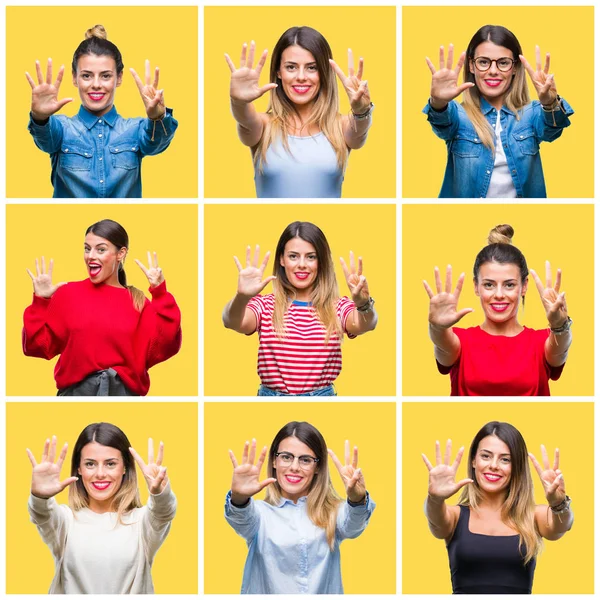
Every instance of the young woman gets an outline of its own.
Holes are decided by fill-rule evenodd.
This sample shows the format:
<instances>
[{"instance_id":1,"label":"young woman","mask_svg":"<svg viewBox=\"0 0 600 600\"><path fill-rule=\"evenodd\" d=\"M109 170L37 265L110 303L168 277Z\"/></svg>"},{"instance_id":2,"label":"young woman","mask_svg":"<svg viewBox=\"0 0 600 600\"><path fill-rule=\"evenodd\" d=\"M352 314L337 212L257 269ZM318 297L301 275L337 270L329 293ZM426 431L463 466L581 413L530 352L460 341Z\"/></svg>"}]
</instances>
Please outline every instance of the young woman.
<instances>
[{"instance_id":1,"label":"young woman","mask_svg":"<svg viewBox=\"0 0 600 600\"><path fill-rule=\"evenodd\" d=\"M437 538L445 540L449 556L453 593L514 594L531 594L537 555L542 548L542 538L558 540L571 528L573 521L570 498L566 495L564 478L559 468L559 449L556 450L552 468L545 447L541 445L543 468L532 454L528 454L543 485L547 504L535 505L532 480L527 461L528 453L524 439L518 430L510 424L495 421L486 424L475 436L469 451L468 478L457 482L456 475L465 448L460 448L455 461L451 465L451 440L447 442L445 456L442 462L440 443L436 441L436 463L434 467L423 453L423 459L429 471L429 486L425 509L431 533ZM445 501L462 488L458 506L448 506Z\"/></svg>"},{"instance_id":2,"label":"young woman","mask_svg":"<svg viewBox=\"0 0 600 600\"><path fill-rule=\"evenodd\" d=\"M477 255L473 269L475 293L479 296L484 314L483 325L465 329L454 327L472 308L458 309L458 303L464 280L464 272L458 279L456 289L452 292L452 267L448 264L445 283L443 288L439 268L435 267L436 293L423 281L430 299L429 318L429 330L439 371L443 374L451 374L452 395L550 396L548 379L557 380L562 373L572 339L571 330L572 321L568 314L564 291L560 294L561 270L557 271L556 281L553 286L550 263L546 262L546 285L532 269L531 274L539 292L549 325L547 329L533 330L518 323L518 310L521 299L524 305L529 273L525 257L511 242L514 232L510 225L499 225L490 232L488 243Z\"/></svg>"},{"instance_id":3,"label":"young woman","mask_svg":"<svg viewBox=\"0 0 600 600\"><path fill-rule=\"evenodd\" d=\"M56 461L57 441L55 436L45 441L42 460L38 463L28 448L27 453L33 467L31 491L28 507L31 518L54 556L56 572L48 593L54 594L143 594L154 593L151 574L151 568L156 553L168 535L176 509L176 499L170 487L166 467L162 466L164 446L160 443L156 462L154 456L153 440L149 439L147 465L131 446L126 436L117 426L107 423L92 423L80 433L73 452L70 477L61 481L60 472L67 453L68 443L64 445ZM141 506L134 459L148 484L149 496L147 505ZM69 486L69 505L58 505L53 497Z\"/></svg>"},{"instance_id":4,"label":"young woman","mask_svg":"<svg viewBox=\"0 0 600 600\"><path fill-rule=\"evenodd\" d=\"M558 95L554 74L549 74L551 54L547 53L543 69L539 49L536 45L536 66L535 71L523 55L521 47L514 33L501 26L486 25L477 31L454 67L454 50L451 43L446 62L444 48L440 46L439 71L427 57L427 63L432 73L431 96L424 110L435 134L447 143L448 160L440 197L511 198L547 197L539 149L541 141L554 141L570 123L569 118L574 112L567 102ZM538 95L539 101L530 102L525 70L529 75ZM458 77L464 64L463 84L458 85ZM453 100L463 93L462 106Z\"/></svg>"},{"instance_id":5,"label":"young woman","mask_svg":"<svg viewBox=\"0 0 600 600\"><path fill-rule=\"evenodd\" d=\"M358 467L358 448L354 447L351 460L349 441L345 445L345 465L341 463L332 450L328 450L322 434L310 423L293 421L287 424L278 432L270 447L267 466L269 477L260 482L260 473L266 457L267 447L263 448L256 463L256 439L245 443L240 465L231 449L229 453L234 468L231 490L226 496L225 517L234 530L247 541L249 551L245 566L241 594L294 594L298 593L319 594L343 594L339 546L344 539L357 537L365 530L375 506L368 493L362 471ZM346 489L347 501L340 500L331 483L328 467L328 452L337 468ZM265 501L255 501L251 498L267 486Z\"/></svg>"},{"instance_id":6,"label":"young woman","mask_svg":"<svg viewBox=\"0 0 600 600\"><path fill-rule=\"evenodd\" d=\"M352 299L340 297L329 245L322 231L312 223L296 221L287 226L278 242L272 276L262 279L271 253L267 252L259 267L259 245L251 260L251 248L247 246L245 267L234 257L239 273L237 295L224 307L223 318L225 327L247 335L259 331L258 373L261 380L258 396L289 395L335 395L333 383L341 371L341 345L344 332L351 338L374 329L378 320L366 279L362 273L362 258L358 257L358 267L351 251L349 267L340 259ZM274 292L264 296L259 294L272 280Z\"/></svg>"},{"instance_id":7,"label":"young woman","mask_svg":"<svg viewBox=\"0 0 600 600\"><path fill-rule=\"evenodd\" d=\"M325 197L340 198L342 184L350 150L360 148L365 144L374 106L371 101L366 79L362 81L363 61L361 57L355 74L352 50L348 50L348 77L335 62L328 42L319 32L309 27L292 27L283 34L275 46L270 71L270 84L259 86L259 77L269 51L265 50L254 68L255 43L243 46L238 70L229 56L225 57L231 71L230 93L232 113L238 124L238 134L243 144L251 148L254 162L257 197ZM334 73L338 76L348 95L352 113L345 117L339 113L338 91ZM269 91L271 92L269 106L266 113L258 113L251 103Z\"/></svg>"},{"instance_id":8,"label":"young woman","mask_svg":"<svg viewBox=\"0 0 600 600\"><path fill-rule=\"evenodd\" d=\"M141 161L144 156L160 154L169 146L178 124L172 115L172 109L165 108L164 90L158 89L159 71L157 66L152 81L149 60L145 66L145 84L134 70L130 69L145 106L147 118L125 119L118 114L114 105L115 89L121 85L124 67L121 54L117 47L107 39L107 33L102 25L97 25L86 32L85 37L74 53L72 64L73 83L78 89L82 105L77 115L72 118L60 115L53 116L73 98L57 99L64 72L64 66L60 67L54 84L52 60L48 58L47 73L44 79L39 61L35 61L38 83L26 72L32 92L29 130L38 148L50 154L52 167L51 180L54 187L54 197L92 198L141 197Z\"/></svg>"},{"instance_id":9,"label":"young woman","mask_svg":"<svg viewBox=\"0 0 600 600\"><path fill-rule=\"evenodd\" d=\"M27 270L33 282L34 293L33 302L24 312L23 349L25 355L48 359L60 355L54 372L59 395L76 396L147 395L150 384L148 369L176 354L181 346L181 314L173 296L167 290L164 276L155 252L153 258L148 251L148 267L135 260L148 279L152 301L147 300L142 291L127 284L124 263L129 247L128 235L124 228L114 221L106 219L92 225L85 231L84 258L89 277L85 281L52 284L53 260L47 268L43 256L40 264L36 258L36 276Z\"/></svg>"}]
</instances>

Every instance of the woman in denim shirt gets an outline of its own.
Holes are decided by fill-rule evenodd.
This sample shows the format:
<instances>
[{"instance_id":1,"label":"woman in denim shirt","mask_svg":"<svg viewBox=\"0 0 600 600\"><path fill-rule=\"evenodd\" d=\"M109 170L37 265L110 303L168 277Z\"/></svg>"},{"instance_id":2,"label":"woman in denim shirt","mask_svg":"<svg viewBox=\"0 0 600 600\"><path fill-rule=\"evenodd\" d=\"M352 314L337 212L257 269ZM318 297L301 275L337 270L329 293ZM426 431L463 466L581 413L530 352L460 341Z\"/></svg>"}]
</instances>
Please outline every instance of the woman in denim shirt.
<instances>
[{"instance_id":1,"label":"woman in denim shirt","mask_svg":"<svg viewBox=\"0 0 600 600\"><path fill-rule=\"evenodd\" d=\"M567 102L558 95L554 75L549 73L550 54L546 55L545 65L542 70L540 51L536 45L536 66L535 71L522 54L521 46L512 32L501 26L487 25L479 29L453 69L453 45L449 46L448 57L445 62L444 47L440 47L440 69L436 70L430 59L425 58L432 73L431 97L424 111L436 135L447 142L448 160L440 197L511 198L547 197L539 149L540 141L555 141L570 123L569 117L574 112ZM539 96L539 101L530 101L525 74L526 69ZM458 76L464 64L464 83L458 86ZM453 100L464 92L462 106Z\"/></svg>"},{"instance_id":2,"label":"woman in denim shirt","mask_svg":"<svg viewBox=\"0 0 600 600\"><path fill-rule=\"evenodd\" d=\"M145 105L147 119L141 118L125 119L118 114L114 105L115 89L121 85L124 65L119 49L107 39L106 31L102 25L97 25L86 32L86 38L75 51L72 64L73 83L78 89L82 104L76 116L54 115L73 98L57 99L64 72L64 65L60 68L54 85L52 81L52 61L48 58L47 73L44 81L40 64L36 61L38 84L26 73L32 92L32 100L29 129L38 148L50 154L52 167L51 179L54 189L54 197L92 198L141 197L141 161L144 156L159 154L169 146L178 124L172 115L172 109L165 109L163 90L158 89L159 71L157 66L152 83L149 60L145 66L145 85L134 70L130 69Z\"/></svg>"}]
</instances>

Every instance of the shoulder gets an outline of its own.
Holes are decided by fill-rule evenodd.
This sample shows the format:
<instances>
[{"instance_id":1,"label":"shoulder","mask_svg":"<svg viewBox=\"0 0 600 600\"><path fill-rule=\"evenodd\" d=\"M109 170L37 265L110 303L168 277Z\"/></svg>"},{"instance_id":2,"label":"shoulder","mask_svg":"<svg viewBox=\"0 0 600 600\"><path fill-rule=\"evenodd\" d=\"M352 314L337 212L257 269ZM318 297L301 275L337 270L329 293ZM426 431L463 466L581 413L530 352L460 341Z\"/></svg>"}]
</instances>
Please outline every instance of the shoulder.
<instances>
[{"instance_id":1,"label":"shoulder","mask_svg":"<svg viewBox=\"0 0 600 600\"><path fill-rule=\"evenodd\" d=\"M355 305L352 299L345 296L338 298L336 305L339 311L345 308L351 308L353 309Z\"/></svg>"},{"instance_id":2,"label":"shoulder","mask_svg":"<svg viewBox=\"0 0 600 600\"><path fill-rule=\"evenodd\" d=\"M545 341L549 337L550 333L550 329L547 328L543 329L534 329L524 326L524 329L521 335L525 338L530 339Z\"/></svg>"},{"instance_id":3,"label":"shoulder","mask_svg":"<svg viewBox=\"0 0 600 600\"><path fill-rule=\"evenodd\" d=\"M476 339L482 337L486 333L478 326L467 328L452 327L452 331L461 339Z\"/></svg>"},{"instance_id":4,"label":"shoulder","mask_svg":"<svg viewBox=\"0 0 600 600\"><path fill-rule=\"evenodd\" d=\"M252 303L260 305L266 307L270 307L274 306L275 302L275 297L273 293L270 294L254 296L249 302L249 304Z\"/></svg>"}]
</instances>

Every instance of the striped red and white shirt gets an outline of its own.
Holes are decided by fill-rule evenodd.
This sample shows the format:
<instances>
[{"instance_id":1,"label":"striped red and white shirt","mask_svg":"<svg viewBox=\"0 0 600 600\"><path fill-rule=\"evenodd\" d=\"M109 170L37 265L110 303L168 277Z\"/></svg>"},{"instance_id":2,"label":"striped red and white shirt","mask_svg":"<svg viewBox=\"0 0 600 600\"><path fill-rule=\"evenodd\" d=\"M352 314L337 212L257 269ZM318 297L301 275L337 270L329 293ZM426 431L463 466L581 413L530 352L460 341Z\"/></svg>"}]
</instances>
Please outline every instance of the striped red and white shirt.
<instances>
[{"instance_id":1,"label":"striped red and white shirt","mask_svg":"<svg viewBox=\"0 0 600 600\"><path fill-rule=\"evenodd\" d=\"M262 385L292 395L301 394L331 385L340 373L342 368L341 339L336 333L331 336L325 344L326 330L309 302L293 301L285 315L285 337L278 339L272 323L275 303L274 293L263 296L259 295L251 299L247 306L256 314L259 341L258 365L257 369ZM347 332L346 323L348 316L355 308L354 302L345 296L337 300L336 313L343 329L351 339L356 336Z\"/></svg>"}]
</instances>

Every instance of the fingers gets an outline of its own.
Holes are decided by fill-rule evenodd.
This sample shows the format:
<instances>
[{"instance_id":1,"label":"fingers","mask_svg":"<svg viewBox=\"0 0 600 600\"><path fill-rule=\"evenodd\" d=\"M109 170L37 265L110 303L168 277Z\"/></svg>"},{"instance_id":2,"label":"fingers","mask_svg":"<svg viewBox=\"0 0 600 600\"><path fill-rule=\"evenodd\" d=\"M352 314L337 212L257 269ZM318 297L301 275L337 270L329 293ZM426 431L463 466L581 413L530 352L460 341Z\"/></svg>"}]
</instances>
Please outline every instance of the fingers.
<instances>
[{"instance_id":1,"label":"fingers","mask_svg":"<svg viewBox=\"0 0 600 600\"><path fill-rule=\"evenodd\" d=\"M41 68L40 63L37 59L35 62L36 66L36 72L38 80L38 85L42 85L44 80L43 77Z\"/></svg>"},{"instance_id":2,"label":"fingers","mask_svg":"<svg viewBox=\"0 0 600 600\"><path fill-rule=\"evenodd\" d=\"M343 85L344 84L345 84L347 78L346 77L344 73L340 68L335 62L333 59L329 59L329 61L337 76Z\"/></svg>"},{"instance_id":3,"label":"fingers","mask_svg":"<svg viewBox=\"0 0 600 600\"><path fill-rule=\"evenodd\" d=\"M269 478L259 482L259 491L260 491L269 485L273 483L276 483L277 479L273 478Z\"/></svg>"},{"instance_id":4,"label":"fingers","mask_svg":"<svg viewBox=\"0 0 600 600\"><path fill-rule=\"evenodd\" d=\"M454 296L458 302L462 289L465 277L465 273L463 271L459 277L457 281L457 284L454 292Z\"/></svg>"},{"instance_id":5,"label":"fingers","mask_svg":"<svg viewBox=\"0 0 600 600\"><path fill-rule=\"evenodd\" d=\"M459 92L459 94L464 92L468 89L473 87L476 85L472 82L467 82L463 84L462 84L457 88Z\"/></svg>"},{"instance_id":6,"label":"fingers","mask_svg":"<svg viewBox=\"0 0 600 600\"><path fill-rule=\"evenodd\" d=\"M154 481L155 481L155 490L156 488L160 492L162 485L165 480L167 471L167 467L161 467L157 476Z\"/></svg>"},{"instance_id":7,"label":"fingers","mask_svg":"<svg viewBox=\"0 0 600 600\"><path fill-rule=\"evenodd\" d=\"M358 266L357 275L360 277L362 275L363 267L362 261L362 257L359 256L358 259Z\"/></svg>"},{"instance_id":8,"label":"fingers","mask_svg":"<svg viewBox=\"0 0 600 600\"><path fill-rule=\"evenodd\" d=\"M559 466L559 448L556 448L555 451L554 461L553 468L555 471L558 470Z\"/></svg>"},{"instance_id":9,"label":"fingers","mask_svg":"<svg viewBox=\"0 0 600 600\"><path fill-rule=\"evenodd\" d=\"M343 258L341 256L340 258L340 263L342 267L343 272L346 279L347 281L350 275L350 272Z\"/></svg>"},{"instance_id":10,"label":"fingers","mask_svg":"<svg viewBox=\"0 0 600 600\"><path fill-rule=\"evenodd\" d=\"M345 440L345 466L350 465L350 445L349 440Z\"/></svg>"},{"instance_id":11,"label":"fingers","mask_svg":"<svg viewBox=\"0 0 600 600\"><path fill-rule=\"evenodd\" d=\"M52 84L52 59L48 58L47 64L46 83L50 85Z\"/></svg>"},{"instance_id":12,"label":"fingers","mask_svg":"<svg viewBox=\"0 0 600 600\"><path fill-rule=\"evenodd\" d=\"M523 55L519 55L519 57L526 70L530 77L533 83L535 84L535 72L529 63Z\"/></svg>"},{"instance_id":13,"label":"fingers","mask_svg":"<svg viewBox=\"0 0 600 600\"><path fill-rule=\"evenodd\" d=\"M431 288L425 280L423 280L423 284L426 291L430 299L434 296L433 292Z\"/></svg>"},{"instance_id":14,"label":"fingers","mask_svg":"<svg viewBox=\"0 0 600 600\"><path fill-rule=\"evenodd\" d=\"M265 460L267 452L267 446L264 446L260 454L256 465L259 473L260 473L261 470Z\"/></svg>"},{"instance_id":15,"label":"fingers","mask_svg":"<svg viewBox=\"0 0 600 600\"><path fill-rule=\"evenodd\" d=\"M450 465L451 453L452 444L451 439L448 439L447 441L445 454L444 459L444 464L448 466Z\"/></svg>"},{"instance_id":16,"label":"fingers","mask_svg":"<svg viewBox=\"0 0 600 600\"><path fill-rule=\"evenodd\" d=\"M364 65L364 60L361 56L359 59L359 64L357 74L357 78L360 80L362 80Z\"/></svg>"},{"instance_id":17,"label":"fingers","mask_svg":"<svg viewBox=\"0 0 600 600\"><path fill-rule=\"evenodd\" d=\"M271 282L275 280L278 277L274 276L270 276L261 282L261 287L259 291L260 292Z\"/></svg>"},{"instance_id":18,"label":"fingers","mask_svg":"<svg viewBox=\"0 0 600 600\"><path fill-rule=\"evenodd\" d=\"M146 268L142 262L137 259L134 259L134 262L138 265L145 275L147 277L149 277L149 272L147 268Z\"/></svg>"},{"instance_id":19,"label":"fingers","mask_svg":"<svg viewBox=\"0 0 600 600\"><path fill-rule=\"evenodd\" d=\"M59 473L62 466L66 457L68 447L68 443L65 443L63 446L59 456L59 458L56 464L59 470Z\"/></svg>"},{"instance_id":20,"label":"fingers","mask_svg":"<svg viewBox=\"0 0 600 600\"><path fill-rule=\"evenodd\" d=\"M26 271L32 280L32 282L35 278L34 276L29 269L26 269Z\"/></svg>"},{"instance_id":21,"label":"fingers","mask_svg":"<svg viewBox=\"0 0 600 600\"><path fill-rule=\"evenodd\" d=\"M544 289L543 283L542 282L536 272L532 269L530 269L530 273L532 276L536 285L536 287L541 297L543 297Z\"/></svg>"},{"instance_id":22,"label":"fingers","mask_svg":"<svg viewBox=\"0 0 600 600\"><path fill-rule=\"evenodd\" d=\"M466 309L462 309L456 313L456 319L455 323L456 323L469 313L474 312L474 308L464 308Z\"/></svg>"},{"instance_id":23,"label":"fingers","mask_svg":"<svg viewBox=\"0 0 600 600\"><path fill-rule=\"evenodd\" d=\"M364 287L366 283L366 278L363 276L361 276L359 282L352 290L352 292L353 296L357 296L361 292Z\"/></svg>"},{"instance_id":24,"label":"fingers","mask_svg":"<svg viewBox=\"0 0 600 600\"><path fill-rule=\"evenodd\" d=\"M144 85L137 73L133 68L129 69L133 77L136 84L141 95L144 96Z\"/></svg>"},{"instance_id":25,"label":"fingers","mask_svg":"<svg viewBox=\"0 0 600 600\"><path fill-rule=\"evenodd\" d=\"M129 450L135 461L143 472L144 472L146 468L146 464L138 453L131 447L130 446Z\"/></svg>"},{"instance_id":26,"label":"fingers","mask_svg":"<svg viewBox=\"0 0 600 600\"><path fill-rule=\"evenodd\" d=\"M59 101L58 102L58 107L57 111L67 104L73 101L73 99L71 98L65 98Z\"/></svg>"},{"instance_id":27,"label":"fingers","mask_svg":"<svg viewBox=\"0 0 600 600\"><path fill-rule=\"evenodd\" d=\"M258 268L258 266L260 255L260 249L259 245L256 245L255 249L254 260L252 266L256 268Z\"/></svg>"},{"instance_id":28,"label":"fingers","mask_svg":"<svg viewBox=\"0 0 600 600\"><path fill-rule=\"evenodd\" d=\"M354 75L354 62L352 50L348 47L348 73L349 77L355 76Z\"/></svg>"},{"instance_id":29,"label":"fingers","mask_svg":"<svg viewBox=\"0 0 600 600\"><path fill-rule=\"evenodd\" d=\"M250 465L254 465L256 454L256 439L253 438L252 441L250 448L249 459L248 458Z\"/></svg>"},{"instance_id":30,"label":"fingers","mask_svg":"<svg viewBox=\"0 0 600 600\"><path fill-rule=\"evenodd\" d=\"M547 53L546 56L545 64L544 69L544 73L548 74L549 73L550 63L550 53Z\"/></svg>"},{"instance_id":31,"label":"fingers","mask_svg":"<svg viewBox=\"0 0 600 600\"><path fill-rule=\"evenodd\" d=\"M353 468L355 468L356 470L358 463L358 447L356 446L355 445L353 451L352 464Z\"/></svg>"},{"instance_id":32,"label":"fingers","mask_svg":"<svg viewBox=\"0 0 600 600\"><path fill-rule=\"evenodd\" d=\"M150 62L147 58L145 61L145 81L146 85L150 86L151 75Z\"/></svg>"},{"instance_id":33,"label":"fingers","mask_svg":"<svg viewBox=\"0 0 600 600\"><path fill-rule=\"evenodd\" d=\"M428 67L433 75L435 75L436 71L435 67L429 58L430 57L425 57L426 62Z\"/></svg>"},{"instance_id":34,"label":"fingers","mask_svg":"<svg viewBox=\"0 0 600 600\"><path fill-rule=\"evenodd\" d=\"M460 481L456 483L456 491L457 491L466 485L470 483L473 483L473 480L468 478L461 480Z\"/></svg>"},{"instance_id":35,"label":"fingers","mask_svg":"<svg viewBox=\"0 0 600 600\"><path fill-rule=\"evenodd\" d=\"M438 295L442 293L442 287L441 278L439 270L440 269L436 266L434 269L434 273L436 285L436 289Z\"/></svg>"},{"instance_id":36,"label":"fingers","mask_svg":"<svg viewBox=\"0 0 600 600\"><path fill-rule=\"evenodd\" d=\"M269 261L270 255L270 251L267 251L264 258L260 268L261 275L263 274Z\"/></svg>"},{"instance_id":37,"label":"fingers","mask_svg":"<svg viewBox=\"0 0 600 600\"><path fill-rule=\"evenodd\" d=\"M452 70L453 61L454 55L454 48L453 44L449 44L448 55L447 61L446 63L446 67L448 70Z\"/></svg>"},{"instance_id":38,"label":"fingers","mask_svg":"<svg viewBox=\"0 0 600 600\"><path fill-rule=\"evenodd\" d=\"M45 258L43 255L41 260L42 270L42 274L46 274L46 271Z\"/></svg>"},{"instance_id":39,"label":"fingers","mask_svg":"<svg viewBox=\"0 0 600 600\"><path fill-rule=\"evenodd\" d=\"M53 463L55 459L56 455L56 449L57 441L56 436L52 436L52 440L51 440L48 458L49 461Z\"/></svg>"},{"instance_id":40,"label":"fingers","mask_svg":"<svg viewBox=\"0 0 600 600\"><path fill-rule=\"evenodd\" d=\"M440 443L439 440L436 440L435 454L436 456L436 466L440 465L442 464L441 453Z\"/></svg>"},{"instance_id":41,"label":"fingers","mask_svg":"<svg viewBox=\"0 0 600 600\"><path fill-rule=\"evenodd\" d=\"M230 450L229 448L228 453L234 469L238 467L238 463L236 458L235 455L231 449Z\"/></svg>"},{"instance_id":42,"label":"fingers","mask_svg":"<svg viewBox=\"0 0 600 600\"><path fill-rule=\"evenodd\" d=\"M442 70L445 68L444 51L444 46L440 46L439 53L439 62L440 70Z\"/></svg>"},{"instance_id":43,"label":"fingers","mask_svg":"<svg viewBox=\"0 0 600 600\"><path fill-rule=\"evenodd\" d=\"M546 284L547 289L552 287L552 279L551 266L549 261L545 261Z\"/></svg>"},{"instance_id":44,"label":"fingers","mask_svg":"<svg viewBox=\"0 0 600 600\"><path fill-rule=\"evenodd\" d=\"M35 87L35 83L31 76L28 72L25 72L25 75L28 82L32 89L32 91Z\"/></svg>"},{"instance_id":45,"label":"fingers","mask_svg":"<svg viewBox=\"0 0 600 600\"><path fill-rule=\"evenodd\" d=\"M332 449L328 449L328 453L341 476L342 476L343 479L343 466Z\"/></svg>"},{"instance_id":46,"label":"fingers","mask_svg":"<svg viewBox=\"0 0 600 600\"><path fill-rule=\"evenodd\" d=\"M234 73L236 70L235 66L233 62L228 54L225 54L225 59L228 65L231 72Z\"/></svg>"},{"instance_id":47,"label":"fingers","mask_svg":"<svg viewBox=\"0 0 600 600\"><path fill-rule=\"evenodd\" d=\"M63 490L70 485L78 480L78 477L72 476L60 482L61 490L62 491Z\"/></svg>"},{"instance_id":48,"label":"fingers","mask_svg":"<svg viewBox=\"0 0 600 600\"><path fill-rule=\"evenodd\" d=\"M240 60L240 68L242 68L246 66L246 65L247 43L243 43L242 50Z\"/></svg>"},{"instance_id":49,"label":"fingers","mask_svg":"<svg viewBox=\"0 0 600 600\"><path fill-rule=\"evenodd\" d=\"M528 453L528 455L536 471L540 477L541 478L543 470L542 469L540 465L534 455L530 453Z\"/></svg>"},{"instance_id":50,"label":"fingers","mask_svg":"<svg viewBox=\"0 0 600 600\"><path fill-rule=\"evenodd\" d=\"M362 475L361 469L356 469L346 485L347 490L353 489L360 480Z\"/></svg>"},{"instance_id":51,"label":"fingers","mask_svg":"<svg viewBox=\"0 0 600 600\"><path fill-rule=\"evenodd\" d=\"M540 48L537 44L535 47L536 67L536 71L541 71L541 57Z\"/></svg>"},{"instance_id":52,"label":"fingers","mask_svg":"<svg viewBox=\"0 0 600 600\"><path fill-rule=\"evenodd\" d=\"M51 258L49 263L48 274L51 279L52 277L54 263L52 258Z\"/></svg>"},{"instance_id":53,"label":"fingers","mask_svg":"<svg viewBox=\"0 0 600 600\"><path fill-rule=\"evenodd\" d=\"M159 77L159 67L157 66L156 65L154 79L153 83L153 87L156 89L158 89Z\"/></svg>"},{"instance_id":54,"label":"fingers","mask_svg":"<svg viewBox=\"0 0 600 600\"><path fill-rule=\"evenodd\" d=\"M555 478L551 485L550 483L546 489L546 494L548 495L552 494L558 490L558 489L564 481L564 479L562 473L559 473Z\"/></svg>"},{"instance_id":55,"label":"fingers","mask_svg":"<svg viewBox=\"0 0 600 600\"><path fill-rule=\"evenodd\" d=\"M260 96L261 96L267 92L278 87L278 84L274 83L269 83L267 84L266 84L260 88L259 87L259 92Z\"/></svg>"},{"instance_id":56,"label":"fingers","mask_svg":"<svg viewBox=\"0 0 600 600\"><path fill-rule=\"evenodd\" d=\"M28 447L27 449L26 447L26 452L31 463L34 468L37 466L37 463L33 454Z\"/></svg>"},{"instance_id":57,"label":"fingers","mask_svg":"<svg viewBox=\"0 0 600 600\"><path fill-rule=\"evenodd\" d=\"M446 293L451 294L452 290L452 269L451 265L447 265L446 273L445 290Z\"/></svg>"},{"instance_id":58,"label":"fingers","mask_svg":"<svg viewBox=\"0 0 600 600\"><path fill-rule=\"evenodd\" d=\"M149 268L152 268L152 260L150 251L147 251L147 260Z\"/></svg>"},{"instance_id":59,"label":"fingers","mask_svg":"<svg viewBox=\"0 0 600 600\"><path fill-rule=\"evenodd\" d=\"M255 46L255 42L251 41L248 55L248 59L246 65L248 68L252 69L253 61L254 63Z\"/></svg>"},{"instance_id":60,"label":"fingers","mask_svg":"<svg viewBox=\"0 0 600 600\"><path fill-rule=\"evenodd\" d=\"M264 66L268 53L268 49L265 49L261 55L256 67L256 71L259 75Z\"/></svg>"},{"instance_id":61,"label":"fingers","mask_svg":"<svg viewBox=\"0 0 600 600\"><path fill-rule=\"evenodd\" d=\"M545 470L550 468L548 455L545 447L542 443L541 448L542 458L542 462L544 466Z\"/></svg>"},{"instance_id":62,"label":"fingers","mask_svg":"<svg viewBox=\"0 0 600 600\"><path fill-rule=\"evenodd\" d=\"M246 441L244 447L242 457L242 464L247 464L248 462L248 454L250 443L249 441Z\"/></svg>"},{"instance_id":63,"label":"fingers","mask_svg":"<svg viewBox=\"0 0 600 600\"><path fill-rule=\"evenodd\" d=\"M462 52L459 57L457 64L454 70L457 75L459 74L464 64L466 57L466 52Z\"/></svg>"},{"instance_id":64,"label":"fingers","mask_svg":"<svg viewBox=\"0 0 600 600\"><path fill-rule=\"evenodd\" d=\"M422 453L421 456L423 460L429 471L433 470L433 466L424 453Z\"/></svg>"},{"instance_id":65,"label":"fingers","mask_svg":"<svg viewBox=\"0 0 600 600\"><path fill-rule=\"evenodd\" d=\"M43 451L42 455L42 459L41 462L46 462L48 459L48 453L50 445L50 440L48 437L45 442Z\"/></svg>"},{"instance_id":66,"label":"fingers","mask_svg":"<svg viewBox=\"0 0 600 600\"><path fill-rule=\"evenodd\" d=\"M461 447L458 452L455 460L453 464L453 468L455 472L457 471L461 461L464 451L464 447Z\"/></svg>"}]
</instances>

